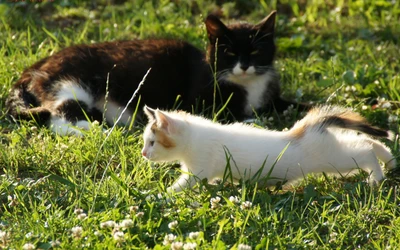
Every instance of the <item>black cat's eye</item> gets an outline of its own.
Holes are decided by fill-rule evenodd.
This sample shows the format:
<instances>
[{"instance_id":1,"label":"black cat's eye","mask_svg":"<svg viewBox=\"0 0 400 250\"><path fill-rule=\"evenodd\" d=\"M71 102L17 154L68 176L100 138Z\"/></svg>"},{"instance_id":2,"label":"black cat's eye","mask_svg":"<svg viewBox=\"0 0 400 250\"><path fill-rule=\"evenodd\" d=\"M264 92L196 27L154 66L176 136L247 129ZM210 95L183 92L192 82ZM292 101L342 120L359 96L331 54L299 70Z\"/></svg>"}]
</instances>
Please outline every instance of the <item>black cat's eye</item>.
<instances>
[{"instance_id":1,"label":"black cat's eye","mask_svg":"<svg viewBox=\"0 0 400 250\"><path fill-rule=\"evenodd\" d=\"M229 49L225 49L224 52L226 55L231 56L236 56L236 54L230 50Z\"/></svg>"},{"instance_id":2,"label":"black cat's eye","mask_svg":"<svg viewBox=\"0 0 400 250\"><path fill-rule=\"evenodd\" d=\"M256 55L260 52L258 51L260 50L256 49L254 50L249 54L254 55Z\"/></svg>"},{"instance_id":3,"label":"black cat's eye","mask_svg":"<svg viewBox=\"0 0 400 250\"><path fill-rule=\"evenodd\" d=\"M150 146L154 146L155 141L150 141Z\"/></svg>"}]
</instances>

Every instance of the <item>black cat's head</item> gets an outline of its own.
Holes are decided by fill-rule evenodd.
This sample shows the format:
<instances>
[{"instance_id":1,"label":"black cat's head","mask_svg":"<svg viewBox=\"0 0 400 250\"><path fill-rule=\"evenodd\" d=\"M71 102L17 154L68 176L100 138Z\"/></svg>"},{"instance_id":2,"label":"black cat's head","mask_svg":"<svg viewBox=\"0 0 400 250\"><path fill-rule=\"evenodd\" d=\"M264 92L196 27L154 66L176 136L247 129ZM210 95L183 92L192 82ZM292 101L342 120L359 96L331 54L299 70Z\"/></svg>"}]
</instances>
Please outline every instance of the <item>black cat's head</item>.
<instances>
[{"instance_id":1,"label":"black cat's head","mask_svg":"<svg viewBox=\"0 0 400 250\"><path fill-rule=\"evenodd\" d=\"M259 23L255 25L244 23L239 23L227 26L220 21L218 17L210 15L206 18L205 22L210 43L208 47L207 56L208 61L214 69L215 61L218 79L225 79L233 82L240 83L244 82L248 79L258 75L262 75L271 70L276 49L274 41L274 30L276 11L273 11Z\"/></svg>"}]
</instances>

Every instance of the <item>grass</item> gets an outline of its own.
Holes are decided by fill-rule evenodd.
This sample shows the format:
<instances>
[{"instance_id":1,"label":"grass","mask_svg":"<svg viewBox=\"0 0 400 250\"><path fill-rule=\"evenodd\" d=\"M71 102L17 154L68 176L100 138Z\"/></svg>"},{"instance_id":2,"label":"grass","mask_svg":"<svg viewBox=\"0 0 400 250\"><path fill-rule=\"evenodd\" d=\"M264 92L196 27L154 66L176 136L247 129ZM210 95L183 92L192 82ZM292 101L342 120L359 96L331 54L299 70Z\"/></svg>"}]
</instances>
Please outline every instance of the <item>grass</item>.
<instances>
[{"instance_id":1,"label":"grass","mask_svg":"<svg viewBox=\"0 0 400 250\"><path fill-rule=\"evenodd\" d=\"M342 1L338 0L322 1L250 1L238 0L230 2L205 0L191 1L113 1L94 1L86 3L65 0L36 3L30 1L0 4L0 111L0 203L0 248L15 249L34 247L41 249L59 248L64 249L112 249L118 247L131 249L184 247L189 250L195 242L200 249L246 249L247 245L254 249L393 249L400 245L399 177L397 169L388 174L388 179L377 188L370 188L363 180L363 174L343 179L327 176L310 176L287 190L258 188L255 184L241 183L237 186L223 184L213 185L202 183L202 191L188 190L168 202L163 192L179 174L172 164L154 165L142 159L140 152L142 146L141 131L128 132L123 128L116 128L107 139L100 125L88 132L84 138L55 136L47 128L39 128L31 123L16 124L5 117L4 103L10 88L24 69L38 60L72 44L151 37L173 37L187 40L201 48L205 48L206 38L202 20L208 12L219 9L227 15L227 19L241 19L257 22L274 9L278 10L276 41L279 49L275 65L280 72L284 96L303 101L338 104L353 107L364 115L373 124L399 133L400 98L399 49L400 25L400 4L396 1ZM283 116L259 117L258 125L277 129L290 127L297 119L294 113L289 112ZM399 137L392 141L385 142L399 157ZM118 234L112 222L120 224Z\"/></svg>"}]
</instances>

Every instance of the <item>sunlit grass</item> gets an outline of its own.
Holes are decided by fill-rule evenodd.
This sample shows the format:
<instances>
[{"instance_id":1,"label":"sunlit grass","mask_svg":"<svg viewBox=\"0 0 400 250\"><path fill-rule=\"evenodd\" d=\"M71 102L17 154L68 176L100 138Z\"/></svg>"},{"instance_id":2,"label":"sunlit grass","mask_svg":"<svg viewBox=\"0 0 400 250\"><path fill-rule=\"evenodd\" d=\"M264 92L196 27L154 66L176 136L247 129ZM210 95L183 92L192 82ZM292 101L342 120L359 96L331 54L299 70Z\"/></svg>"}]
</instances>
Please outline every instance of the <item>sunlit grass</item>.
<instances>
[{"instance_id":1,"label":"sunlit grass","mask_svg":"<svg viewBox=\"0 0 400 250\"><path fill-rule=\"evenodd\" d=\"M118 126L108 137L99 124L82 137L60 137L32 123L17 124L5 116L4 102L10 88L24 69L38 60L72 44L153 37L166 37L184 39L204 50L207 41L202 21L207 13L218 8L216 3L206 0L193 1L156 1L135 1L112 5L105 1L82 3L78 1L58 1L35 4L28 2L0 4L0 127L0 248L19 249L33 247L44 249L58 246L62 249L146 248L167 249L172 248L233 249L289 249L356 249L381 249L394 248L400 244L400 225L398 203L398 170L393 171L379 187L371 188L363 180L364 174L345 179L328 176L311 176L292 187L265 189L249 183L209 185L201 182L201 188L166 197L164 191L179 174L172 164L151 164L143 159L140 152L142 145L141 128L132 132ZM278 9L276 40L279 48L275 65L281 76L284 96L302 101L325 102L353 107L364 115L373 124L399 133L400 100L399 49L400 25L399 21L400 10L397 1L306 1L295 1L237 1L220 6L228 20L239 19L257 22L274 9ZM297 119L294 111L278 116L260 117L256 124L274 129L290 127ZM399 156L399 137L385 143Z\"/></svg>"}]
</instances>

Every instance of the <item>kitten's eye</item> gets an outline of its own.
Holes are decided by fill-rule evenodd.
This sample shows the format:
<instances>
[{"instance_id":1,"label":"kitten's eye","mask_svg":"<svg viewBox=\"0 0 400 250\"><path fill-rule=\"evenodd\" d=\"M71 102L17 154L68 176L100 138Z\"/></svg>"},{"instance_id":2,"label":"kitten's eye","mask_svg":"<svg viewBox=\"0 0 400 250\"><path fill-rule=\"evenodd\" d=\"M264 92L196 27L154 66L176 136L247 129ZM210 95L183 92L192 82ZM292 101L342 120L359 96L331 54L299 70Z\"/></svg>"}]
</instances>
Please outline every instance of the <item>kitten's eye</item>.
<instances>
[{"instance_id":1,"label":"kitten's eye","mask_svg":"<svg viewBox=\"0 0 400 250\"><path fill-rule=\"evenodd\" d=\"M236 56L236 54L230 50L229 49L225 49L224 52L226 55L231 56Z\"/></svg>"},{"instance_id":2,"label":"kitten's eye","mask_svg":"<svg viewBox=\"0 0 400 250\"><path fill-rule=\"evenodd\" d=\"M154 146L155 141L150 141L150 146Z\"/></svg>"},{"instance_id":3,"label":"kitten's eye","mask_svg":"<svg viewBox=\"0 0 400 250\"><path fill-rule=\"evenodd\" d=\"M256 49L252 51L251 54L252 55L256 55L260 52L258 51L260 50Z\"/></svg>"}]
</instances>

